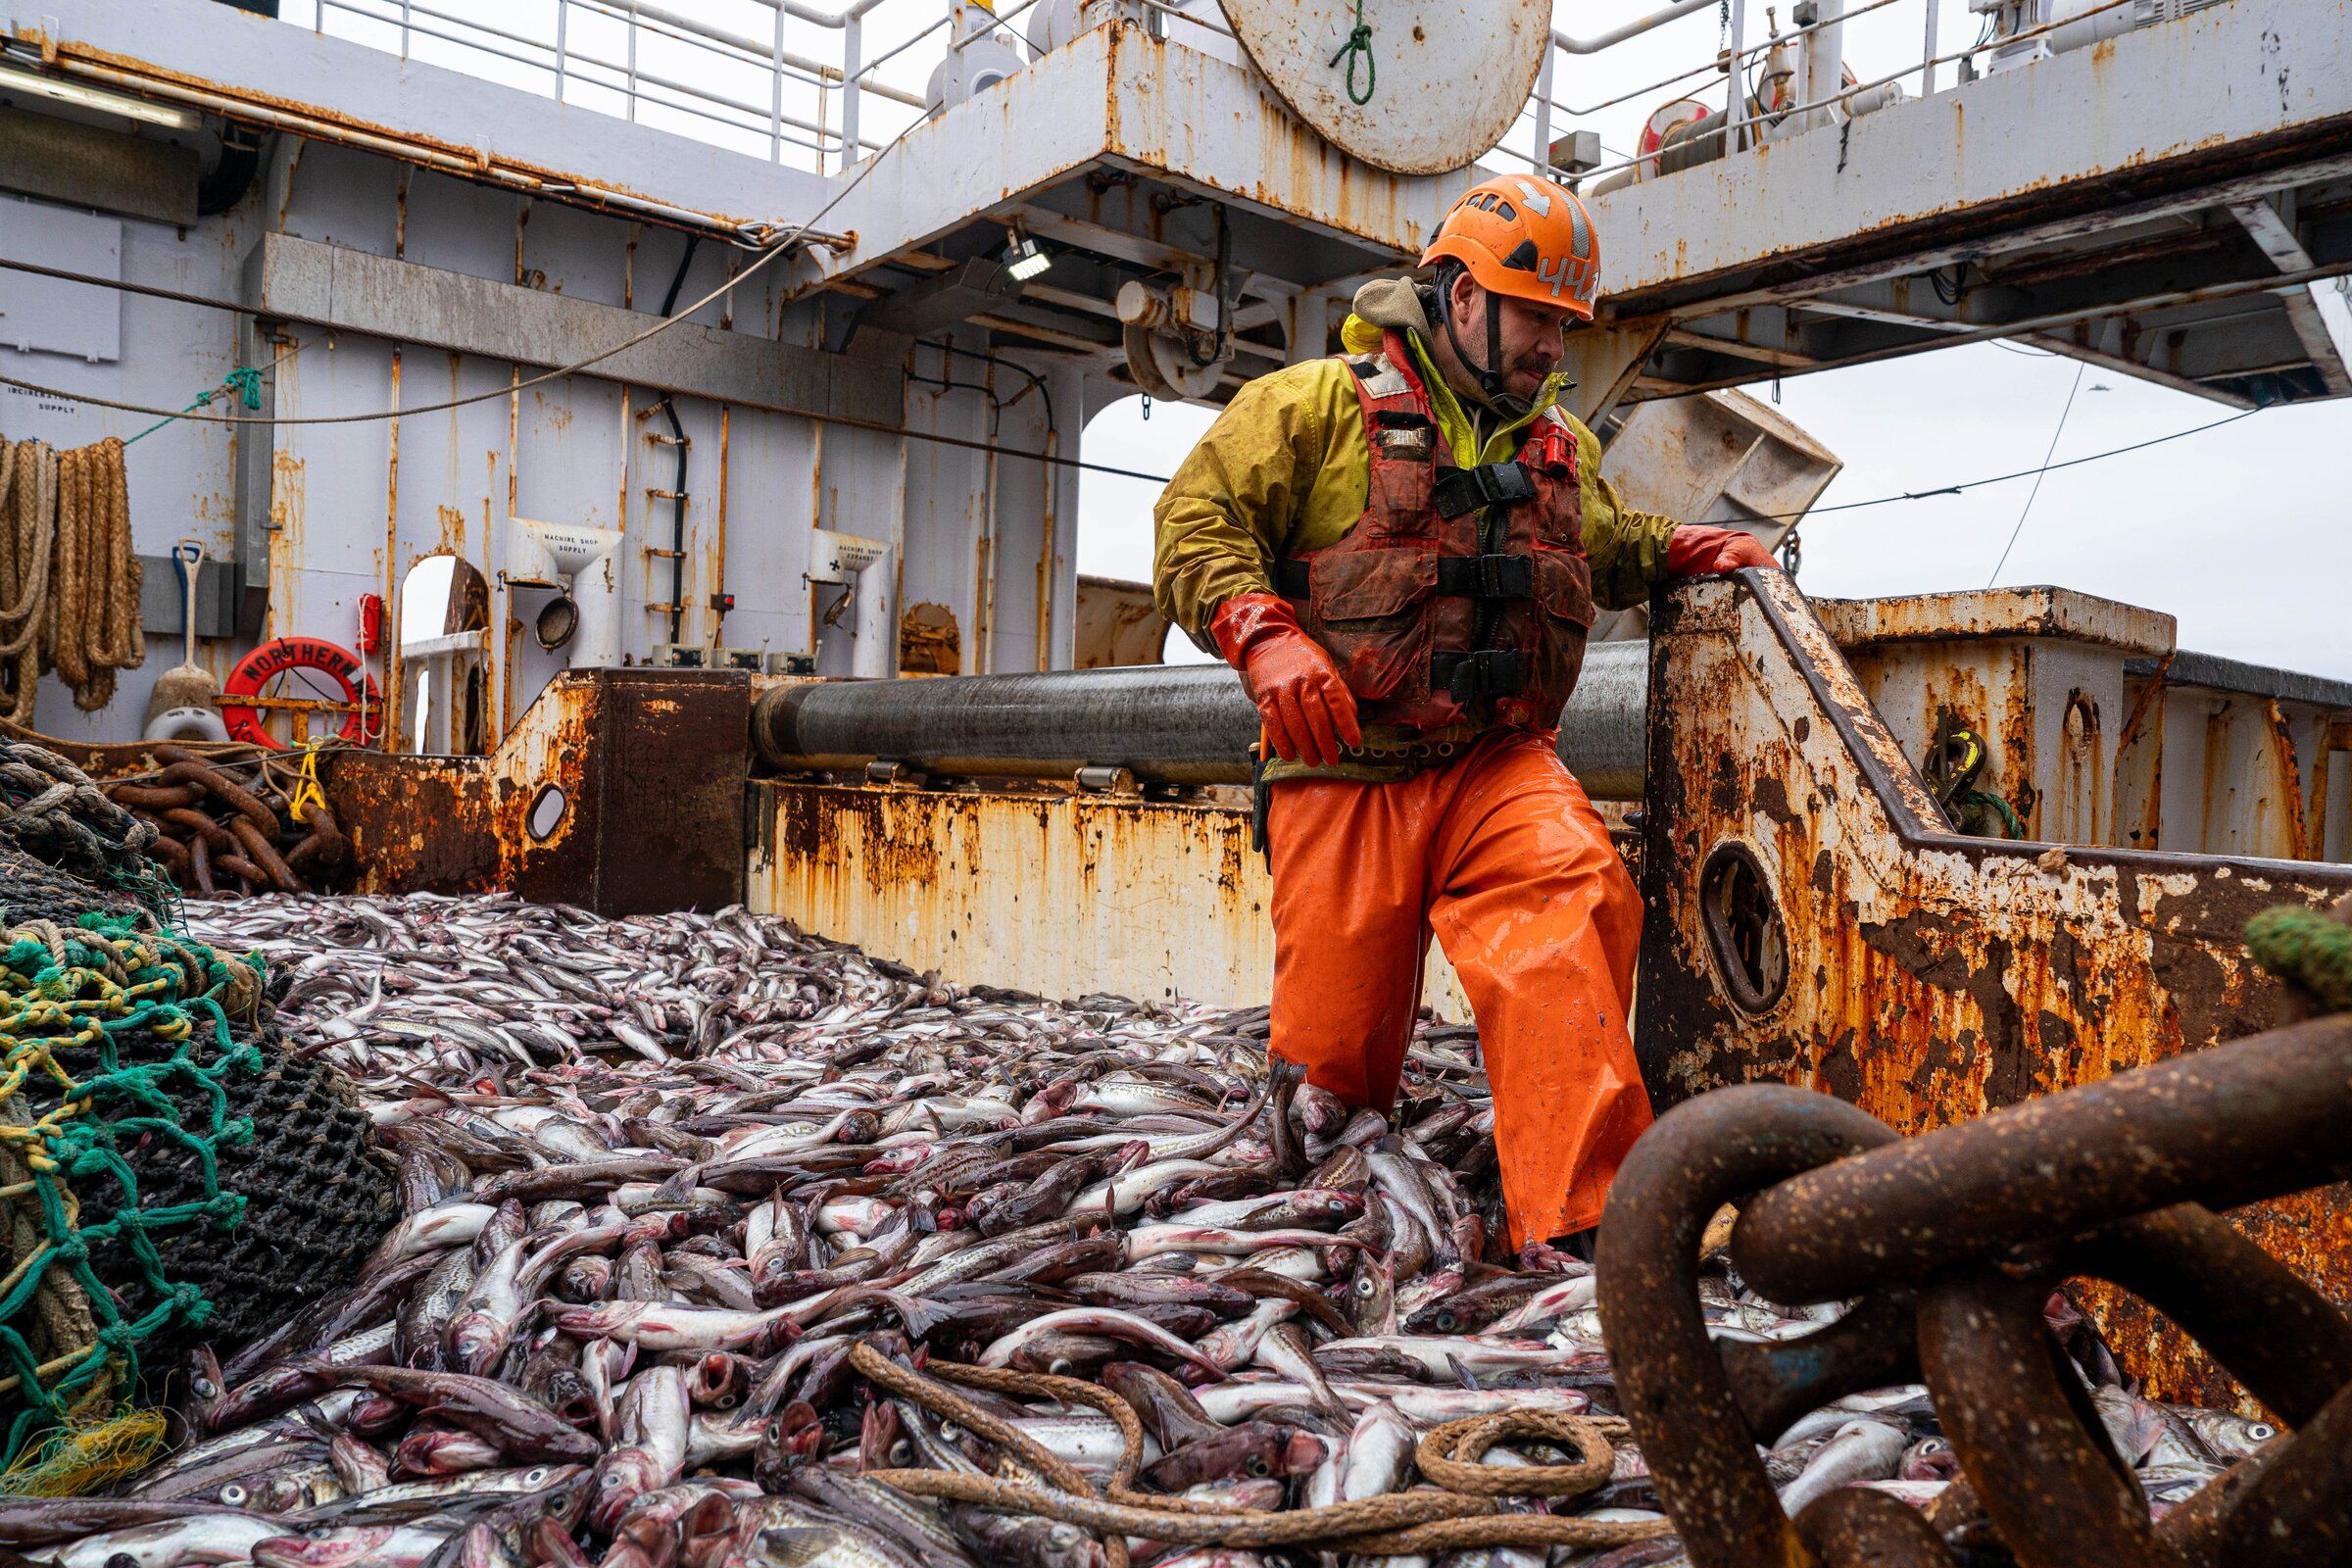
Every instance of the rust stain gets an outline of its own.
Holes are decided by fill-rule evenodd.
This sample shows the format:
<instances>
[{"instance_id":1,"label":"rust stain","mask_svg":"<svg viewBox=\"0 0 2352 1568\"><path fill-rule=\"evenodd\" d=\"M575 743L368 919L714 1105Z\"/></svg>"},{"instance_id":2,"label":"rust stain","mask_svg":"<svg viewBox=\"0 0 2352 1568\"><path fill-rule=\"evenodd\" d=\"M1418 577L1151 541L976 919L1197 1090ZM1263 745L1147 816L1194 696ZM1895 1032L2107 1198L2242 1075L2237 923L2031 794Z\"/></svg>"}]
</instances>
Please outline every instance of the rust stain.
<instances>
[{"instance_id":1,"label":"rust stain","mask_svg":"<svg viewBox=\"0 0 2352 1568\"><path fill-rule=\"evenodd\" d=\"M387 612L382 693L385 706L382 745L390 752L400 749L400 695L401 678L398 628L398 498L400 419L388 420L385 534L381 555L383 569L382 601ZM402 348L395 343L390 350L389 382L390 407L397 410L400 406Z\"/></svg>"},{"instance_id":2,"label":"rust stain","mask_svg":"<svg viewBox=\"0 0 2352 1568\"><path fill-rule=\"evenodd\" d=\"M292 116L314 122L315 129L297 131L333 138L337 133L375 145L372 149L431 165L456 175L514 184L583 207L607 208L600 193L675 209L677 205L661 194L581 176L553 167L492 153L484 147L456 142L354 116L334 106L220 82L135 56L103 49L84 42L61 39L55 47L58 61L103 79L127 76L131 87L167 84L221 102L221 112L235 118L241 108L255 124L270 125L272 116ZM693 217L722 228L739 227L751 220L741 214L695 210Z\"/></svg>"},{"instance_id":3,"label":"rust stain","mask_svg":"<svg viewBox=\"0 0 2352 1568\"><path fill-rule=\"evenodd\" d=\"M1725 1083L1782 1080L1838 1095L1909 1135L2035 1096L2293 1020L2297 1004L2245 956L2241 930L2248 915L2279 900L2321 901L2352 889L2352 871L2315 865L2253 877L2217 858L2070 847L2063 854L1947 835L1867 696L1870 650L1849 667L1795 598L1776 602L1779 623L1730 588L1681 592L1653 628L1667 643L1652 700L1652 776L1642 879L1652 921L1643 947L1638 1046L1653 1095L1669 1102ZM1791 983L1774 1009L1752 1017L1734 1006L1718 982L1697 887L1703 858L1726 839L1749 846L1777 893ZM2352 1213L2352 1199L2333 1189L2312 1201L2326 1222L2297 1226L2287 1211L2252 1222L2338 1301L2352 1300L2352 1250L2323 1248ZM2006 710L2026 666L1996 658L1930 680L1930 705L1946 704L1994 728L1987 742L2012 757L2032 736ZM2219 1375L2191 1348L2171 1342L2140 1368L2164 1394L2216 1397ZM2014 800L2026 781L2003 778Z\"/></svg>"}]
</instances>

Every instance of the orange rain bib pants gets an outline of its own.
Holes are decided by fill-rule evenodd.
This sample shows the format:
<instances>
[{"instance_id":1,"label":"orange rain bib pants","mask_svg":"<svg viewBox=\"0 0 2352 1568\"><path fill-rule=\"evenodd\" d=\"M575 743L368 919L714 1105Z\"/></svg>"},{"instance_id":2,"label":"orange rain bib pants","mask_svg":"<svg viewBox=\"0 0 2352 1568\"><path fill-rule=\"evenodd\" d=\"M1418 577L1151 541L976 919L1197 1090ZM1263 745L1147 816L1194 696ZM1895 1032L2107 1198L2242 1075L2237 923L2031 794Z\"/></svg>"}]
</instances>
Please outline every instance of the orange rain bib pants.
<instances>
[{"instance_id":1,"label":"orange rain bib pants","mask_svg":"<svg viewBox=\"0 0 2352 1568\"><path fill-rule=\"evenodd\" d=\"M1356 1105L1391 1109L1419 1003L1423 960L1434 930L1473 1007L1495 1104L1497 1152L1513 1246L1559 1237L1597 1224L1614 1171L1652 1117L1628 1030L1642 906L1604 823L1543 731L1507 728L1481 737L1459 760L1392 783L1301 778L1271 785L1268 825L1276 952L1270 1041L1275 1054L1305 1068L1308 1081Z\"/></svg>"}]
</instances>

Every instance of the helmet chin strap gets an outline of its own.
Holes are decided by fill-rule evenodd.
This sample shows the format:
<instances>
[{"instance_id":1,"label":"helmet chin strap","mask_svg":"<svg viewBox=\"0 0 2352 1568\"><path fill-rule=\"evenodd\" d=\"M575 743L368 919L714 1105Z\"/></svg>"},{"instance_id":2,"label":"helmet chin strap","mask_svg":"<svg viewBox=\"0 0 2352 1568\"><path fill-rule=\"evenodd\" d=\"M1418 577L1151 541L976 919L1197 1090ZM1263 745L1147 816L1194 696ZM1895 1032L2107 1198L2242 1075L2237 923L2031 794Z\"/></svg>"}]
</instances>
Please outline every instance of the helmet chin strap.
<instances>
[{"instance_id":1,"label":"helmet chin strap","mask_svg":"<svg viewBox=\"0 0 2352 1568\"><path fill-rule=\"evenodd\" d=\"M1439 290L1439 306L1447 341L1456 358L1477 379L1481 400L1506 422L1525 417L1532 410L1531 402L1508 391L1507 379L1501 367L1500 311L1498 300L1491 290L1482 290L1485 302L1486 353L1483 364L1473 360L1464 348L1452 321L1451 295L1453 279L1463 271L1457 265L1449 270Z\"/></svg>"}]
</instances>

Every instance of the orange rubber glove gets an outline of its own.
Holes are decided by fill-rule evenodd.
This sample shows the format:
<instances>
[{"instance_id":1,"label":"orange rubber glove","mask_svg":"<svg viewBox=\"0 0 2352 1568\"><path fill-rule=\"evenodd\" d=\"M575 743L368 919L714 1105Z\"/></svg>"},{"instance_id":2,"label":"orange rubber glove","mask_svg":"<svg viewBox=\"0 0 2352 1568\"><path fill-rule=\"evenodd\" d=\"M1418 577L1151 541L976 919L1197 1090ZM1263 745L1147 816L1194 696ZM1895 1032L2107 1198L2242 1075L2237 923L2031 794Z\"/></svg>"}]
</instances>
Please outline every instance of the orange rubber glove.
<instances>
[{"instance_id":1,"label":"orange rubber glove","mask_svg":"<svg viewBox=\"0 0 2352 1568\"><path fill-rule=\"evenodd\" d=\"M1260 711L1266 741L1281 760L1328 766L1339 761L1343 742L1351 748L1362 743L1354 700L1329 655L1300 629L1292 607L1277 594L1257 593L1236 596L1217 607L1209 627L1219 652L1242 675L1245 689Z\"/></svg>"},{"instance_id":2,"label":"orange rubber glove","mask_svg":"<svg viewBox=\"0 0 2352 1568\"><path fill-rule=\"evenodd\" d=\"M1762 567L1780 569L1780 564L1759 540L1744 531L1731 528L1684 524L1670 536L1666 554L1667 573L1676 577L1722 575L1742 567Z\"/></svg>"}]
</instances>

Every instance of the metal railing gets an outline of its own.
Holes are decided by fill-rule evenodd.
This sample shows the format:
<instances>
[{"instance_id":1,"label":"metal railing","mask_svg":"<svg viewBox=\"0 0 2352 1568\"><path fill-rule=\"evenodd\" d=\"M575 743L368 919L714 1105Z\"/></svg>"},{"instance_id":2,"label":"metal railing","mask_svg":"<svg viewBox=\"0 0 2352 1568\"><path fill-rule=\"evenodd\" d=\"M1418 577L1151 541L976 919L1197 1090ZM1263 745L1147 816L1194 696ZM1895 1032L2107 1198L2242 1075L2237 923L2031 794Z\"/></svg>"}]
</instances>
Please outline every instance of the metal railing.
<instances>
[{"instance_id":1,"label":"metal railing","mask_svg":"<svg viewBox=\"0 0 2352 1568\"><path fill-rule=\"evenodd\" d=\"M864 125L866 97L921 115L928 111L925 92L881 78L880 69L914 56L924 69L992 35L1027 53L1014 24L1043 0L1018 0L993 7L980 0L858 0L831 12L797 0L737 0L734 9L769 12L773 25L759 36L686 13L693 0L553 0L484 9L459 0L310 0L309 26L407 58L420 39L451 47L430 51L431 63L546 94L560 102L637 121L648 107L668 117L667 129L833 173L883 146L908 117L896 115L878 137ZM1232 46L1232 35L1213 13L1163 0L1135 0L1153 29L1181 39L1189 26ZM827 33L838 35L831 59L806 48ZM872 53L869 34L877 30L894 41ZM289 5L285 20L301 25L301 10ZM672 57L665 63L648 63L657 50ZM936 54L917 48L934 39Z\"/></svg>"},{"instance_id":2,"label":"metal railing","mask_svg":"<svg viewBox=\"0 0 2352 1568\"><path fill-rule=\"evenodd\" d=\"M558 101L636 120L649 109L670 129L832 173L879 148L908 118L895 113L880 140L865 129L865 98L922 115L926 93L882 78L880 69L914 58L926 68L993 36L1028 53L1012 24L1043 0L1020 0L997 10L979 0L858 0L832 11L795 0L730 0L735 12L765 11L773 24L756 35L685 13L694 0L550 0L496 8L482 21L462 0L313 0L313 27L409 55L418 39L463 51L435 62L548 93ZM1989 24L1963 48L1940 48L1944 0L1796 0L1794 23L1748 37L1756 0L1673 0L1636 19L1589 36L1553 30L1526 109L1487 160L1553 172L1550 153L1558 126L1674 92L1709 107L1710 123L1694 140L1738 150L1808 125L1827 124L1894 101L1913 78L1922 97L1939 90L1939 68L1958 63L1958 81L1977 75L1976 57L2068 29L2122 30L2094 20L2148 0L2110 0L2046 24L1996 34ZM1558 88L1561 62L1600 57L1668 26L1715 22L1714 37L1690 52L1690 65L1585 103L1568 102ZM1899 5L1918 5L1923 45L1849 84L1843 78L1847 25ZM1230 53L1237 45L1214 12L1177 0L1131 0L1155 31ZM1585 181L1656 172L1654 148L1569 172ZM873 33L892 41L870 51ZM830 33L836 48L814 47Z\"/></svg>"},{"instance_id":3,"label":"metal railing","mask_svg":"<svg viewBox=\"0 0 2352 1568\"><path fill-rule=\"evenodd\" d=\"M1580 120L1682 87L1681 97L1696 102L1720 101L1707 112L1717 122L1693 139L1739 150L1790 131L1834 122L1897 101L1912 81L1922 98L1983 74L1981 59L2042 39L2088 42L2128 28L2147 0L2106 0L2036 24L2000 31L1989 18L1971 42L1955 49L1942 46L1943 0L1817 0L1792 6L1797 21L1749 41L1752 0L1676 0L1642 17L1588 37L1554 29L1521 124L1531 132L1527 148L1512 144L1520 126L1490 154L1542 170L1551 170L1549 154L1560 119ZM1718 23L1716 44L1682 69L1584 104L1566 102L1558 95L1557 76L1561 59L1592 57L1681 21L1701 15ZM1845 81L1847 24L1897 5L1914 5L1921 20L1917 52L1875 50L1885 66ZM1582 180L1656 172L1656 150L1646 149L1575 172ZM1767 91L1780 74L1795 79L1787 102L1766 103L1756 80L1769 62L1793 55L1794 67L1764 76ZM1947 78L1939 71L1946 65L1959 68Z\"/></svg>"},{"instance_id":4,"label":"metal railing","mask_svg":"<svg viewBox=\"0 0 2352 1568\"><path fill-rule=\"evenodd\" d=\"M461 14L453 0L314 0L312 26L410 58L416 39L433 39L466 52L441 63L635 122L648 105L685 119L676 129L748 152L761 141L771 162L805 153L817 172L836 171L883 144L860 133L860 98L866 94L922 113L923 94L873 77L879 60L859 65L866 18L887 0L859 0L835 13L789 0L748 0L774 17L767 37L755 37L646 0L553 0L552 6L502 10L499 23ZM793 24L840 33L840 58L828 62L787 45ZM665 70L647 64L648 43L657 40L690 64ZM743 83L765 82L764 100L709 80L732 75ZM991 31L992 22L967 32L966 39Z\"/></svg>"}]
</instances>

